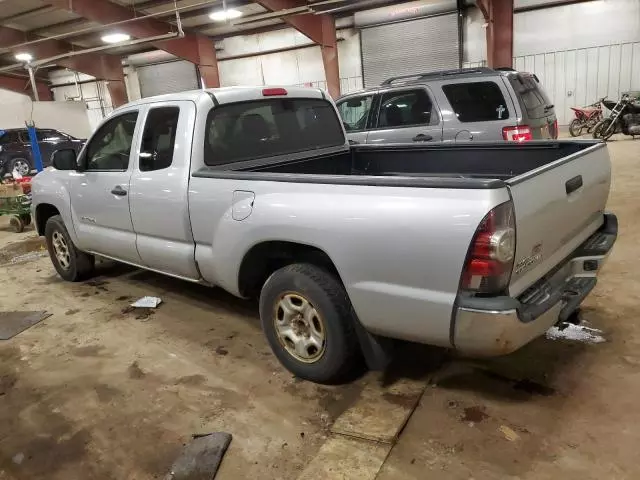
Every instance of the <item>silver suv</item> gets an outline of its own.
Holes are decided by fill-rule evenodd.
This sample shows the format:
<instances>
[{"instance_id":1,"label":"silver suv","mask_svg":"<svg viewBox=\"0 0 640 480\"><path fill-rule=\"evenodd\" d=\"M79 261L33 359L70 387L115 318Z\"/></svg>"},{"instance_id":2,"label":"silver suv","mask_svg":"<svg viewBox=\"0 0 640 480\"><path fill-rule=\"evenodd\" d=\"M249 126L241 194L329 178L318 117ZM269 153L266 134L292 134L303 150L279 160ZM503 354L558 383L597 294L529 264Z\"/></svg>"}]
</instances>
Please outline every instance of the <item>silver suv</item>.
<instances>
[{"instance_id":1,"label":"silver suv","mask_svg":"<svg viewBox=\"0 0 640 480\"><path fill-rule=\"evenodd\" d=\"M472 68L428 73L389 78L379 86L343 96L336 103L351 144L366 143L370 144L424 142L455 142L476 140L487 141L503 140L520 142L536 139L556 139L558 131L554 107L543 90L536 75L504 69Z\"/></svg>"}]
</instances>

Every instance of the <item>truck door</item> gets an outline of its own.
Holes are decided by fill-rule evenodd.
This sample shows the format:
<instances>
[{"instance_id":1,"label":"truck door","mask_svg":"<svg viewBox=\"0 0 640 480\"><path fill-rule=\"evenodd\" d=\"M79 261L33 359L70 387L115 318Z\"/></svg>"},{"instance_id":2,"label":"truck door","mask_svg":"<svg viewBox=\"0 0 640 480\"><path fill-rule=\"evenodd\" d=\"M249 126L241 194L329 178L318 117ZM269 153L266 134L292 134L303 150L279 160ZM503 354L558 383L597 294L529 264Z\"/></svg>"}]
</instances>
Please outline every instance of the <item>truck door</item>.
<instances>
[{"instance_id":1,"label":"truck door","mask_svg":"<svg viewBox=\"0 0 640 480\"><path fill-rule=\"evenodd\" d=\"M82 249L134 264L141 264L135 243L135 235L129 210L129 192L132 167L132 153L135 149L137 134L136 126L138 122L139 113L137 109L130 109L112 118L100 127L89 142L80 159L81 172L73 174L70 178L71 203L74 226Z\"/></svg>"},{"instance_id":2,"label":"truck door","mask_svg":"<svg viewBox=\"0 0 640 480\"><path fill-rule=\"evenodd\" d=\"M395 89L381 93L379 106L375 114L373 127L369 132L367 139L367 144L399 143L440 142L442 138L442 126L441 117L435 104L426 86L414 86Z\"/></svg>"},{"instance_id":3,"label":"truck door","mask_svg":"<svg viewBox=\"0 0 640 480\"><path fill-rule=\"evenodd\" d=\"M195 262L195 248L188 211L188 196L191 143L194 128L196 109L195 104L189 101L169 101L151 104L142 115L143 119L142 134L135 157L130 194L131 217L136 235L137 248L144 266L169 274L195 280L200 277Z\"/></svg>"}]
</instances>

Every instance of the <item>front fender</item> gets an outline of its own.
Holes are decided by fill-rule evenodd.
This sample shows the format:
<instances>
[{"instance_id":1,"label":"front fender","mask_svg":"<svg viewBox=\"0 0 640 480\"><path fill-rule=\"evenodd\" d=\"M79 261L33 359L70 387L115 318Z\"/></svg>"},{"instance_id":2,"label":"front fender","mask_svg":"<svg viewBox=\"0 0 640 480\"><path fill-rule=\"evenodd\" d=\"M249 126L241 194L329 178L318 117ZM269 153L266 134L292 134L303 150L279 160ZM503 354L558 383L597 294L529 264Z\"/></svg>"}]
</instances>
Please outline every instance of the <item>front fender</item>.
<instances>
[{"instance_id":1,"label":"front fender","mask_svg":"<svg viewBox=\"0 0 640 480\"><path fill-rule=\"evenodd\" d=\"M32 211L36 225L38 224L38 220L37 216L38 206L47 204L56 208L62 217L68 232L74 244L80 246L77 234L74 227L71 205L71 197L69 189L72 172L50 169L46 169L35 176L32 182Z\"/></svg>"}]
</instances>

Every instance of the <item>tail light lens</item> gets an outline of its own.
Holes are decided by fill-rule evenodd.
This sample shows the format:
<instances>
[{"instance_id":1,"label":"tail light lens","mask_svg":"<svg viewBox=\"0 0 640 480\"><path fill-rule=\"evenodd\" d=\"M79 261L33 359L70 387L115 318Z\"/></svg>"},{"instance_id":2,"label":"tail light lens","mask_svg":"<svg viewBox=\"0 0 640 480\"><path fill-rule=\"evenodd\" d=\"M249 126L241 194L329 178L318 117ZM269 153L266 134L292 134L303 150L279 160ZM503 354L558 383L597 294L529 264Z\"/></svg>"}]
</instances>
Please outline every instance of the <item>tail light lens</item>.
<instances>
[{"instance_id":1,"label":"tail light lens","mask_svg":"<svg viewBox=\"0 0 640 480\"><path fill-rule=\"evenodd\" d=\"M553 123L553 132L552 137L553 139L557 139L558 137L558 123L557 118Z\"/></svg>"},{"instance_id":2,"label":"tail light lens","mask_svg":"<svg viewBox=\"0 0 640 480\"><path fill-rule=\"evenodd\" d=\"M533 140L532 132L529 126L514 126L512 127L503 127L502 131L503 139L507 141L521 142Z\"/></svg>"},{"instance_id":3,"label":"tail light lens","mask_svg":"<svg viewBox=\"0 0 640 480\"><path fill-rule=\"evenodd\" d=\"M499 294L505 291L508 286L514 261L516 240L515 217L512 202L506 202L496 207L487 214L478 227L475 234L462 272L461 289L480 294Z\"/></svg>"}]
</instances>

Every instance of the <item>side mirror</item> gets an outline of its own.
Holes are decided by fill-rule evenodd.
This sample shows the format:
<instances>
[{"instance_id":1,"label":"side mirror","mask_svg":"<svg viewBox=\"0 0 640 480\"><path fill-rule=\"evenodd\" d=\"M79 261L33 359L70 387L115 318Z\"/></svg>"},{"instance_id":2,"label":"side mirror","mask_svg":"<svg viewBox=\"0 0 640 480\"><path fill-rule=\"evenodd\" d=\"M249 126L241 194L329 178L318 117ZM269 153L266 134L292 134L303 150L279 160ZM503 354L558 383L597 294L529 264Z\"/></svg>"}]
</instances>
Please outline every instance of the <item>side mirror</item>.
<instances>
[{"instance_id":1,"label":"side mirror","mask_svg":"<svg viewBox=\"0 0 640 480\"><path fill-rule=\"evenodd\" d=\"M75 150L71 149L61 149L53 152L51 159L51 163L55 169L60 170L77 170L78 167L77 162L77 156Z\"/></svg>"},{"instance_id":2,"label":"side mirror","mask_svg":"<svg viewBox=\"0 0 640 480\"><path fill-rule=\"evenodd\" d=\"M351 99L347 100L347 106L352 108L356 108L362 106L362 100L359 98L355 98L357 99Z\"/></svg>"}]
</instances>

